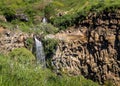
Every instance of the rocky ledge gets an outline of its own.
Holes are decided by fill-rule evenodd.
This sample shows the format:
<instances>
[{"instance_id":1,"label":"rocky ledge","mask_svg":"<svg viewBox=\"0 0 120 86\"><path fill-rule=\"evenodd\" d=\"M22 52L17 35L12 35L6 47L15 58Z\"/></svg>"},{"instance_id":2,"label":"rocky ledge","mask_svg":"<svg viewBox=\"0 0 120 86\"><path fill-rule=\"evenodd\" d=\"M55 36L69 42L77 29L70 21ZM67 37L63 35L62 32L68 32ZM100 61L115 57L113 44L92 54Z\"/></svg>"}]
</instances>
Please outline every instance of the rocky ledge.
<instances>
[{"instance_id":1,"label":"rocky ledge","mask_svg":"<svg viewBox=\"0 0 120 86\"><path fill-rule=\"evenodd\" d=\"M12 50L16 48L24 47L24 44L25 40L28 36L28 35L18 30L13 30L13 31L6 29L2 27L0 27L0 51L1 49L0 53L7 53Z\"/></svg>"}]
</instances>

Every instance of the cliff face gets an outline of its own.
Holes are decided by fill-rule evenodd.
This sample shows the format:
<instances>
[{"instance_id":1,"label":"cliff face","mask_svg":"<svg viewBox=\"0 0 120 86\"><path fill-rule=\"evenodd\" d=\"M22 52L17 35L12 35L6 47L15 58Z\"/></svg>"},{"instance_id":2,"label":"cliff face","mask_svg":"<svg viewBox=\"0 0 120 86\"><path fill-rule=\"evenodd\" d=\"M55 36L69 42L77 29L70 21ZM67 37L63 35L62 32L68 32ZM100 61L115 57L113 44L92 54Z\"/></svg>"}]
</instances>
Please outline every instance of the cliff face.
<instances>
[{"instance_id":1,"label":"cliff face","mask_svg":"<svg viewBox=\"0 0 120 86\"><path fill-rule=\"evenodd\" d=\"M11 51L16 48L25 47L24 43L26 38L28 37L28 35L24 33L19 30L15 30L13 31L6 29L5 29L2 27L0 27L0 51L1 49L0 53L4 53L5 54L9 52L10 51Z\"/></svg>"},{"instance_id":2,"label":"cliff face","mask_svg":"<svg viewBox=\"0 0 120 86\"><path fill-rule=\"evenodd\" d=\"M83 22L78 22L78 23L75 29L70 29L56 35L56 38L60 39L60 40L56 53L52 59L52 64L55 70L58 71L62 71L62 72L71 74L76 75L82 75L87 78L91 79L100 83L101 84L108 80L113 81L115 85L119 85L120 83L120 9L119 9L109 12L104 11L98 14L96 13L90 13Z\"/></svg>"}]
</instances>

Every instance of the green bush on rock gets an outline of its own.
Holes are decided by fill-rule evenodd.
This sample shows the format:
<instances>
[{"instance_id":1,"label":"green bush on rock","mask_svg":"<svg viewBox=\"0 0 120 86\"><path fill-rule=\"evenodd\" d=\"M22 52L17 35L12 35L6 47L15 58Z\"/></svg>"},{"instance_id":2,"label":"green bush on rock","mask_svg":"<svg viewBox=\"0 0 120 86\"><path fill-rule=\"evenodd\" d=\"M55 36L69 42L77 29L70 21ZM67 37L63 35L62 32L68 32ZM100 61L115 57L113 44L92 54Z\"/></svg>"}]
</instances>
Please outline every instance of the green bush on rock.
<instances>
[{"instance_id":1,"label":"green bush on rock","mask_svg":"<svg viewBox=\"0 0 120 86\"><path fill-rule=\"evenodd\" d=\"M58 40L52 39L44 39L42 40L43 44L45 53L47 58L51 58L51 56L55 53L58 42Z\"/></svg>"},{"instance_id":2,"label":"green bush on rock","mask_svg":"<svg viewBox=\"0 0 120 86\"><path fill-rule=\"evenodd\" d=\"M15 10L11 8L6 6L5 8L4 5L1 9L3 15L6 17L7 21L11 22L14 18L15 16Z\"/></svg>"},{"instance_id":3,"label":"green bush on rock","mask_svg":"<svg viewBox=\"0 0 120 86\"><path fill-rule=\"evenodd\" d=\"M24 62L24 64L30 62L34 61L35 59L34 55L28 50L25 48L17 48L19 49L15 49L9 53L9 55L10 59L16 62L21 63L23 64Z\"/></svg>"},{"instance_id":4,"label":"green bush on rock","mask_svg":"<svg viewBox=\"0 0 120 86\"><path fill-rule=\"evenodd\" d=\"M34 46L34 44L33 46L34 42L33 38L27 38L25 42L25 47L31 51L32 51L32 50Z\"/></svg>"},{"instance_id":5,"label":"green bush on rock","mask_svg":"<svg viewBox=\"0 0 120 86\"><path fill-rule=\"evenodd\" d=\"M50 67L48 68L53 69L52 65L51 64L51 59L53 55L54 55L58 44L58 40L52 39L43 39L42 41L44 48L46 59L46 63L47 67Z\"/></svg>"}]
</instances>

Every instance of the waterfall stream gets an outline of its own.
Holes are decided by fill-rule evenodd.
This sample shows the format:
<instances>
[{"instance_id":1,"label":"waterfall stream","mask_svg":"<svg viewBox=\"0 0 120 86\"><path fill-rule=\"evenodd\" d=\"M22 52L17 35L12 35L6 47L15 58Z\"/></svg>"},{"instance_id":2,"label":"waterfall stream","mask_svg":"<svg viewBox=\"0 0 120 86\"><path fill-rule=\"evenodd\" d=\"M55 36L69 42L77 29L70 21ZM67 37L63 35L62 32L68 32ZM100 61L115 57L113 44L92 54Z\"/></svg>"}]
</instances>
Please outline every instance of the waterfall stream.
<instances>
[{"instance_id":1,"label":"waterfall stream","mask_svg":"<svg viewBox=\"0 0 120 86\"><path fill-rule=\"evenodd\" d=\"M42 42L40 41L35 37L35 41L36 53L37 63L39 63L43 66L41 67L46 67L45 60L45 54L43 48Z\"/></svg>"},{"instance_id":2,"label":"waterfall stream","mask_svg":"<svg viewBox=\"0 0 120 86\"><path fill-rule=\"evenodd\" d=\"M47 23L47 20L45 16L42 20L42 23Z\"/></svg>"}]
</instances>

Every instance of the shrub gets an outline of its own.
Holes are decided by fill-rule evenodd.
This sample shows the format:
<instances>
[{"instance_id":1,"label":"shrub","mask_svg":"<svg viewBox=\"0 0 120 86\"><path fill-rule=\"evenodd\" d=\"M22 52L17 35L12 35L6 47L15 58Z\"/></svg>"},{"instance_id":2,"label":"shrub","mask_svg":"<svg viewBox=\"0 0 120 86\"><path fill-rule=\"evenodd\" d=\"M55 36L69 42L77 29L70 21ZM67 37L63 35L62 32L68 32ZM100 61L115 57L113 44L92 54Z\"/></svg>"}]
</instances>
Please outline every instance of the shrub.
<instances>
[{"instance_id":1,"label":"shrub","mask_svg":"<svg viewBox=\"0 0 120 86\"><path fill-rule=\"evenodd\" d=\"M57 47L58 41L59 40L51 39L43 39L42 41L44 48L46 59L47 63L46 61L47 68L48 66L50 69L54 69L53 68L51 64L51 59L55 53Z\"/></svg>"},{"instance_id":2,"label":"shrub","mask_svg":"<svg viewBox=\"0 0 120 86\"><path fill-rule=\"evenodd\" d=\"M51 56L55 53L58 42L57 40L53 39L43 39L42 41L43 43L45 54L47 58L53 57Z\"/></svg>"},{"instance_id":3,"label":"shrub","mask_svg":"<svg viewBox=\"0 0 120 86\"><path fill-rule=\"evenodd\" d=\"M80 13L70 14L72 15L68 14L70 15L65 15L61 17L58 17L51 19L51 23L56 26L59 27L60 30L65 30L67 27L72 26L75 24L79 23L79 21L81 21L85 18L86 14L83 12L78 12Z\"/></svg>"},{"instance_id":4,"label":"shrub","mask_svg":"<svg viewBox=\"0 0 120 86\"><path fill-rule=\"evenodd\" d=\"M32 31L30 28L30 26L23 22L19 22L18 26L20 27L21 31L29 33L33 32Z\"/></svg>"},{"instance_id":5,"label":"shrub","mask_svg":"<svg viewBox=\"0 0 120 86\"><path fill-rule=\"evenodd\" d=\"M35 59L35 58L31 52L25 48L17 48L19 49L15 49L9 53L9 55L10 59L16 62L20 63L24 64L22 63L26 64L34 61Z\"/></svg>"},{"instance_id":6,"label":"shrub","mask_svg":"<svg viewBox=\"0 0 120 86\"><path fill-rule=\"evenodd\" d=\"M8 21L10 22L15 19L15 10L11 8L7 7L6 7L2 9L4 17L5 16L7 20Z\"/></svg>"},{"instance_id":7,"label":"shrub","mask_svg":"<svg viewBox=\"0 0 120 86\"><path fill-rule=\"evenodd\" d=\"M28 38L25 42L25 47L31 51L32 51L32 49L34 45L33 46L34 42L33 38Z\"/></svg>"}]
</instances>

